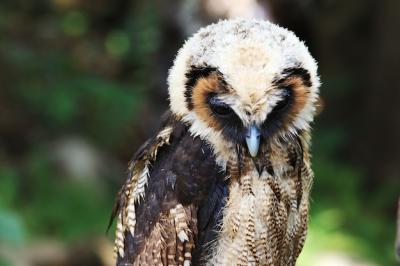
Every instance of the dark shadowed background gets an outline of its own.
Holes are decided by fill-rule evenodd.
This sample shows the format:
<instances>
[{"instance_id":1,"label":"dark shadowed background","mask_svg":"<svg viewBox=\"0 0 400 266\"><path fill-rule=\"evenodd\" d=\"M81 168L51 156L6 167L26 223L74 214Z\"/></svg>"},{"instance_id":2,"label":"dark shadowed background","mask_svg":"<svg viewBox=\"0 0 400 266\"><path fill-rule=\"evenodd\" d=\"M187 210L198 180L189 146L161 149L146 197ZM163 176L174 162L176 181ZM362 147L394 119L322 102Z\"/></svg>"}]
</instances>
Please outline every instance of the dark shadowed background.
<instances>
[{"instance_id":1,"label":"dark shadowed background","mask_svg":"<svg viewBox=\"0 0 400 266\"><path fill-rule=\"evenodd\" d=\"M219 19L240 16L268 19L292 30L305 41L319 63L322 86L323 111L316 119L313 135L313 166L316 176L314 184L309 235L299 261L300 266L321 265L350 266L395 265L394 248L396 204L400 191L400 90L398 81L400 68L400 0L263 0L169 0L127 0L1 0L0 5L0 265L113 265L112 242L114 228L105 233L115 194L125 178L125 169L128 161L139 145L157 129L160 115L168 107L166 77L176 52L186 38L202 26Z\"/></svg>"}]
</instances>

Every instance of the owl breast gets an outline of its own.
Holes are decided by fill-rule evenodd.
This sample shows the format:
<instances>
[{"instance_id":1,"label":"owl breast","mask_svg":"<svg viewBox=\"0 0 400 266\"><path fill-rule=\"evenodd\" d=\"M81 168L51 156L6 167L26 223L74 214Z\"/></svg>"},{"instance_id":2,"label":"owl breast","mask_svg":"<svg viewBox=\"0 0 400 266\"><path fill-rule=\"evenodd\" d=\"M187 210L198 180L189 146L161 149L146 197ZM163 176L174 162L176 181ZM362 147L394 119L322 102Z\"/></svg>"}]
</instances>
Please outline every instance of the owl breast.
<instances>
[{"instance_id":1,"label":"owl breast","mask_svg":"<svg viewBox=\"0 0 400 266\"><path fill-rule=\"evenodd\" d=\"M223 211L223 219L218 239L215 243L212 253L208 262L212 265L294 265L304 243L307 228L308 208L308 191L309 185L304 184L308 181L303 179L302 170L304 166L301 146L286 144L277 146L270 145L264 148L258 161L242 154L240 160L234 160L227 165L227 170L230 174L231 181L229 189L229 196L226 206Z\"/></svg>"}]
</instances>

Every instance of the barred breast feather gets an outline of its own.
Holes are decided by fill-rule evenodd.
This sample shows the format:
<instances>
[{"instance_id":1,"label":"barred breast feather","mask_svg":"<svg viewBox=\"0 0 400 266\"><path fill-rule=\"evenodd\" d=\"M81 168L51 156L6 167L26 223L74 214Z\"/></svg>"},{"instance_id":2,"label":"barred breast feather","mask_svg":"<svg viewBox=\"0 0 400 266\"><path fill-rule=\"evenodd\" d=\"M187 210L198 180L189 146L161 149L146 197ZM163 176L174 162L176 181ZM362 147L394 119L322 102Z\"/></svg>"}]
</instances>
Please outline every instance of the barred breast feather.
<instances>
[{"instance_id":1,"label":"barred breast feather","mask_svg":"<svg viewBox=\"0 0 400 266\"><path fill-rule=\"evenodd\" d=\"M307 230L309 195L311 184L313 178L308 159L308 143L301 137L294 137L288 140L273 142L266 144L262 152L264 157L259 161L249 158L241 158L242 166L239 170L232 166L227 168L240 172L229 175L237 177L232 179L229 188L229 198L226 206L223 211L222 227L208 260L207 265L268 265L281 266L294 265L304 243ZM241 163L234 160L231 164L239 165Z\"/></svg>"}]
</instances>

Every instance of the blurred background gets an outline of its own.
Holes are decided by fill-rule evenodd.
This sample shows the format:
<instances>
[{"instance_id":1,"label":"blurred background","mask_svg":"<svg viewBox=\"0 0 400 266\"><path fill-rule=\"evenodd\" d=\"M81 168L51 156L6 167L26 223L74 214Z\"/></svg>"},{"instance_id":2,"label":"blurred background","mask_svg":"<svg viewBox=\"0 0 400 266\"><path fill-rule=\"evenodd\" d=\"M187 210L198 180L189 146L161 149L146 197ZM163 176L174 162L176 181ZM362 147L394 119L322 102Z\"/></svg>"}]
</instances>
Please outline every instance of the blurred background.
<instances>
[{"instance_id":1,"label":"blurred background","mask_svg":"<svg viewBox=\"0 0 400 266\"><path fill-rule=\"evenodd\" d=\"M168 107L166 77L176 52L186 38L201 27L220 18L251 17L270 20L290 29L306 42L319 63L322 82L321 92L324 104L323 112L316 118L313 135L313 168L316 175L312 197L309 235L299 261L299 266L326 265L345 266L396 265L394 253L396 205L400 190L400 89L397 80L400 67L400 0L181 0L34 0L0 0L0 265L113 265L112 242L114 228L105 233L115 195L124 180L127 163L139 145L157 129L160 115Z\"/></svg>"}]
</instances>

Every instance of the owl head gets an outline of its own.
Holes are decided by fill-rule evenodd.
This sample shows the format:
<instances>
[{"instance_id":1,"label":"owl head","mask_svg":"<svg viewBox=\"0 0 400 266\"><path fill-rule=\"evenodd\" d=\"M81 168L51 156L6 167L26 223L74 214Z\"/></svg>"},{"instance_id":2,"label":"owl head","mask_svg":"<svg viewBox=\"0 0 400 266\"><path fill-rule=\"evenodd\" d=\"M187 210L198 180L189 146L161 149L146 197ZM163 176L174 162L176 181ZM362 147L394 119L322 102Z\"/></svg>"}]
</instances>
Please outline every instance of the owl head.
<instances>
[{"instance_id":1,"label":"owl head","mask_svg":"<svg viewBox=\"0 0 400 266\"><path fill-rule=\"evenodd\" d=\"M244 146L250 156L258 157L259 146L276 138L284 138L296 135L303 131L309 131L315 112L320 82L317 73L317 65L304 43L297 38L292 32L266 21L236 19L221 21L203 28L188 40L179 51L168 77L170 108L174 115L189 125L192 135L201 137L213 147L219 162L223 164L237 145Z\"/></svg>"}]
</instances>

